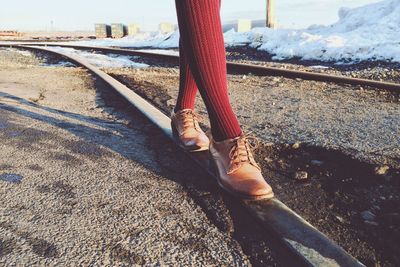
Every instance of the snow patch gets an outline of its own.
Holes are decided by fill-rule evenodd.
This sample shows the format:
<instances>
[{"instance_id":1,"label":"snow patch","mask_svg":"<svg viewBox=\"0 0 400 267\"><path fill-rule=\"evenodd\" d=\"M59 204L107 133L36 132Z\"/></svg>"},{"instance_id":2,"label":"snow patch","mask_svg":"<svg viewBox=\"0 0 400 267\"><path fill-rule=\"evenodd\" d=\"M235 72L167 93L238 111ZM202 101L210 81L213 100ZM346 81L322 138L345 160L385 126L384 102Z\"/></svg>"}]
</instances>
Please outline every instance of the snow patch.
<instances>
[{"instance_id":1,"label":"snow patch","mask_svg":"<svg viewBox=\"0 0 400 267\"><path fill-rule=\"evenodd\" d=\"M118 39L107 38L84 41L80 41L68 42L68 44L94 46L122 47L135 48L146 48L144 47L153 48L163 48L161 49L170 48L175 48L179 47L179 31L174 32L169 34L163 34L159 32L146 32L138 34L134 36L128 36Z\"/></svg>"},{"instance_id":2,"label":"snow patch","mask_svg":"<svg viewBox=\"0 0 400 267\"><path fill-rule=\"evenodd\" d=\"M70 48L52 47L47 47L47 49L66 54L67 55L80 57L84 59L91 64L101 68L145 68L149 66L146 64L134 62L135 57L111 54L103 55L105 54L97 54L78 50Z\"/></svg>"}]
</instances>

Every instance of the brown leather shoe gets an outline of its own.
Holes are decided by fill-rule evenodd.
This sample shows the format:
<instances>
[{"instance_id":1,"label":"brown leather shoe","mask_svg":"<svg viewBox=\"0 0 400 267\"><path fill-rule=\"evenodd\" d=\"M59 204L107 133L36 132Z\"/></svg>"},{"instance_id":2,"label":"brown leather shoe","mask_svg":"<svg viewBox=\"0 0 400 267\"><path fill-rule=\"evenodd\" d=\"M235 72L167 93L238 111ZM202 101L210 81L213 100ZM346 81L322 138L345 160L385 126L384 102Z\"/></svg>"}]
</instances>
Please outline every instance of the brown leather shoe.
<instances>
[{"instance_id":1,"label":"brown leather shoe","mask_svg":"<svg viewBox=\"0 0 400 267\"><path fill-rule=\"evenodd\" d=\"M178 139L180 146L184 149L191 152L208 150L209 146L209 140L206 134L202 130L199 125L198 120L198 115L195 114L193 110L189 109L185 109L177 112L172 111L171 118L171 126L174 134Z\"/></svg>"},{"instance_id":2,"label":"brown leather shoe","mask_svg":"<svg viewBox=\"0 0 400 267\"><path fill-rule=\"evenodd\" d=\"M247 137L243 135L236 138L218 142L211 139L210 146L211 163L215 169L219 185L224 189L235 196L245 199L257 200L273 198L274 194L271 188L262 176L260 168L255 161L252 152L253 145L248 141L255 137Z\"/></svg>"}]
</instances>

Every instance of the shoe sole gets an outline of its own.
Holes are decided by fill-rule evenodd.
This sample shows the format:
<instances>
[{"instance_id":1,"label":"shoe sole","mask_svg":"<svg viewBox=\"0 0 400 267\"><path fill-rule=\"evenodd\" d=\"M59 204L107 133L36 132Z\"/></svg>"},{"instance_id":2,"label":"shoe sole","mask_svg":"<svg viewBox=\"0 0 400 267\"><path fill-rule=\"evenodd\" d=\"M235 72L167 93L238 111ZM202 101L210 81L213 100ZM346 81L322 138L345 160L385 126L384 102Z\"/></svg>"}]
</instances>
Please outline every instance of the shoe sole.
<instances>
[{"instance_id":1,"label":"shoe sole","mask_svg":"<svg viewBox=\"0 0 400 267\"><path fill-rule=\"evenodd\" d=\"M211 173L213 173L219 186L228 193L233 196L244 200L254 200L252 201L259 200L268 200L273 198L275 194L271 191L270 193L263 195L255 195L257 196L246 195L236 192L224 186L219 175L219 173L216 165L210 152L209 154L209 166Z\"/></svg>"},{"instance_id":2,"label":"shoe sole","mask_svg":"<svg viewBox=\"0 0 400 267\"><path fill-rule=\"evenodd\" d=\"M179 147L180 147L184 150L188 152L196 152L205 151L209 149L209 147L208 145L204 146L187 146L183 145L180 139L179 138L179 134L172 122L171 120L171 126L173 134L173 136Z\"/></svg>"}]
</instances>

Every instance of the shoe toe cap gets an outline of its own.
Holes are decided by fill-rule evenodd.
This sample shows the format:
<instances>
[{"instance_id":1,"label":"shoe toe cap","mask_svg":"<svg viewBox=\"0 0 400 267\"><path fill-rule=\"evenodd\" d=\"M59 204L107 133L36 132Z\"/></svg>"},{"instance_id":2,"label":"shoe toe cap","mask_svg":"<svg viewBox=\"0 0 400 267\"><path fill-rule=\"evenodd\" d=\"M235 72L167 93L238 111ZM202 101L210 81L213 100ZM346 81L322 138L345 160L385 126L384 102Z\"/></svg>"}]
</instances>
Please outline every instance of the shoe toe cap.
<instances>
[{"instance_id":1,"label":"shoe toe cap","mask_svg":"<svg viewBox=\"0 0 400 267\"><path fill-rule=\"evenodd\" d=\"M196 143L200 146L209 146L210 141L209 140L207 136L203 133L202 133L198 135L196 139Z\"/></svg>"},{"instance_id":2,"label":"shoe toe cap","mask_svg":"<svg viewBox=\"0 0 400 267\"><path fill-rule=\"evenodd\" d=\"M240 192L240 194L251 197L267 196L271 199L274 195L273 191L271 187L265 180L261 173L257 172L247 172L245 173L241 173L239 178L238 176L235 183L234 179L231 181L233 182L231 185L235 191Z\"/></svg>"}]
</instances>

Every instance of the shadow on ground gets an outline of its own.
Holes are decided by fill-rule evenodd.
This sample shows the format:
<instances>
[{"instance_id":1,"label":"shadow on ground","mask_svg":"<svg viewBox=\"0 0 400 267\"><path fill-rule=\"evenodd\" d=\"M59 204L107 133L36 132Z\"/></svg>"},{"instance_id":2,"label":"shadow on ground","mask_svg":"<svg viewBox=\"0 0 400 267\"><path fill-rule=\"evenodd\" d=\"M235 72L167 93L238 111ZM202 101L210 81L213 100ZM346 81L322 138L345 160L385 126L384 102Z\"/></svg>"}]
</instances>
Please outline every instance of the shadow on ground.
<instances>
[{"instance_id":1,"label":"shadow on ground","mask_svg":"<svg viewBox=\"0 0 400 267\"><path fill-rule=\"evenodd\" d=\"M66 168L73 168L81 163L80 156L93 162L100 158L112 158L113 154L109 150L138 163L144 167L170 180L181 184L196 203L201 206L210 220L222 231L230 234L242 247L254 266L277 266L300 265L296 260L288 257L284 248L273 235L269 234L253 221L247 213L240 206L238 201L221 191L209 175L192 162L160 131L152 125L138 112L119 96L102 83L97 81L94 87L98 88L96 104L107 114L112 115L115 119L113 123L109 121L51 108L9 94L1 93L0 97L4 100L0 108L7 111L1 120L10 125L4 125L1 135L15 135L21 138L11 140L17 148L32 152L46 154L49 159L64 161ZM30 118L38 122L60 128L79 137L80 141L72 141L46 131L32 128L27 125L20 125L13 121L13 114ZM63 185L50 185L39 189L45 192L52 190L58 190L65 195L69 192ZM44 247L42 254L53 256L57 254L57 249L46 250L49 246L41 246L39 241L39 247ZM130 128L144 132L143 136L134 137L130 136ZM67 151L73 152L68 154L55 152L56 146L61 146ZM51 114L47 116L31 110L38 109ZM173 212L173 207L163 207L165 213ZM116 127L122 120L126 127ZM16 100L20 105L16 107L11 104ZM66 121L62 117L66 117L76 122ZM12 230L9 225L2 225L8 229ZM12 128L13 132L8 131L7 128ZM197 244L186 244L191 247ZM21 134L29 130L27 135ZM1 166L2 170L8 166Z\"/></svg>"}]
</instances>

